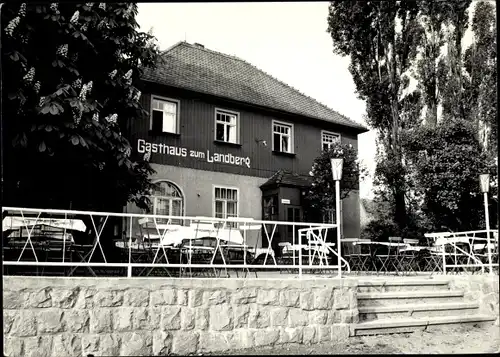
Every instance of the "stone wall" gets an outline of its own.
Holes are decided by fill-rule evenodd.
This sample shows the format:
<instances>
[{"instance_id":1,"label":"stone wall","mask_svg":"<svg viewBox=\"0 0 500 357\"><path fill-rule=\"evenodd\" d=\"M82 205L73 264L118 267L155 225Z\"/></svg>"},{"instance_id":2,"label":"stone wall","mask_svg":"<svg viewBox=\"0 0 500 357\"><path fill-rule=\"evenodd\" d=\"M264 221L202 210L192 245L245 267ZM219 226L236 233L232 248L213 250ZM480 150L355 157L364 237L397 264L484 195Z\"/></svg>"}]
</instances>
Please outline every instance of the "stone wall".
<instances>
[{"instance_id":1,"label":"stone wall","mask_svg":"<svg viewBox=\"0 0 500 357\"><path fill-rule=\"evenodd\" d=\"M314 280L213 279L69 278L13 277L3 277L4 356L78 356L91 354L98 355L158 355L198 353L291 343L313 344L322 341L344 342L349 336L349 324L358 321L355 280L318 279Z\"/></svg>"},{"instance_id":2,"label":"stone wall","mask_svg":"<svg viewBox=\"0 0 500 357\"><path fill-rule=\"evenodd\" d=\"M499 276L495 275L491 276L487 274L479 274L477 275L473 275L455 276L450 278L450 288L455 289L462 289L465 293L464 298L469 301L475 301L479 303L480 313L499 317ZM499 326L499 320L497 317L495 324Z\"/></svg>"}]
</instances>

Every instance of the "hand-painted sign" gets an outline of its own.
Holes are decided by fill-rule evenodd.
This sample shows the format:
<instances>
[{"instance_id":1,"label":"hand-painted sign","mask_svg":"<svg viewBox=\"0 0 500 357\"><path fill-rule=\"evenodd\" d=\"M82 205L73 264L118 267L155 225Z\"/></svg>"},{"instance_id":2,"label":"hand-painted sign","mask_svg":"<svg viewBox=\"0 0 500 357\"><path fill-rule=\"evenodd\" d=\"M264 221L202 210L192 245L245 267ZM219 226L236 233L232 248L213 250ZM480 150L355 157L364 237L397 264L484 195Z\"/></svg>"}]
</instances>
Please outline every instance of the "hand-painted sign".
<instances>
[{"instance_id":1,"label":"hand-painted sign","mask_svg":"<svg viewBox=\"0 0 500 357\"><path fill-rule=\"evenodd\" d=\"M251 162L249 157L241 157L230 154L212 153L208 150L205 152L193 150L189 150L183 147L170 146L165 144L159 144L147 142L143 139L137 139L137 151L140 153L145 153L147 152L180 157L192 157L204 160L211 163L222 163L242 166L244 165L250 168L250 164Z\"/></svg>"}]
</instances>

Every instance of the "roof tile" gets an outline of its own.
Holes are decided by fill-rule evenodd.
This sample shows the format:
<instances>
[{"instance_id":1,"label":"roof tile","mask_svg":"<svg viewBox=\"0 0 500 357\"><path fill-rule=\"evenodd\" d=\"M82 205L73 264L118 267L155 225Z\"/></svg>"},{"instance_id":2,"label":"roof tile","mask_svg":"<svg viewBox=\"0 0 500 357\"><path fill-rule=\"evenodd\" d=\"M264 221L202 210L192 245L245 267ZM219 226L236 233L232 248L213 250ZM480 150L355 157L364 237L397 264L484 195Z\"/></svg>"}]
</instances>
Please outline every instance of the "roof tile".
<instances>
[{"instance_id":1,"label":"roof tile","mask_svg":"<svg viewBox=\"0 0 500 357\"><path fill-rule=\"evenodd\" d=\"M357 129L361 132L367 131L366 127L342 115L284 83L254 66L241 59L184 42L180 42L163 52L164 62L154 70L146 69L143 75L143 79L149 81L239 101L303 116L335 123Z\"/></svg>"}]
</instances>

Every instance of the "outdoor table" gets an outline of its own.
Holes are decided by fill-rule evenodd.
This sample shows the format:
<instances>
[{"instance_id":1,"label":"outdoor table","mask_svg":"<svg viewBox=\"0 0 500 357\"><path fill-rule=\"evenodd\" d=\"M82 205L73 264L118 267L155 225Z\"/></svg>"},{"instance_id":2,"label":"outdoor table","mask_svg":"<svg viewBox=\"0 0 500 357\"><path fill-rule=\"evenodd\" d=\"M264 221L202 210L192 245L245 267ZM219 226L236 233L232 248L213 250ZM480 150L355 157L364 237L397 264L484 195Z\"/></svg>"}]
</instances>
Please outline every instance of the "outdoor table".
<instances>
[{"instance_id":1,"label":"outdoor table","mask_svg":"<svg viewBox=\"0 0 500 357\"><path fill-rule=\"evenodd\" d=\"M380 271L385 268L385 271L388 272L389 264L393 264L392 265L396 270L396 274L401 265L399 258L402 257L398 253L394 255L389 254L385 255L376 255L378 249L376 248L375 253L374 251L373 256L377 257L382 264ZM364 241L360 240L361 241L354 242L353 245L362 245L379 246L383 246L391 248L405 248L409 246L407 243L381 242ZM379 272L374 263L374 267L377 273Z\"/></svg>"}]
</instances>

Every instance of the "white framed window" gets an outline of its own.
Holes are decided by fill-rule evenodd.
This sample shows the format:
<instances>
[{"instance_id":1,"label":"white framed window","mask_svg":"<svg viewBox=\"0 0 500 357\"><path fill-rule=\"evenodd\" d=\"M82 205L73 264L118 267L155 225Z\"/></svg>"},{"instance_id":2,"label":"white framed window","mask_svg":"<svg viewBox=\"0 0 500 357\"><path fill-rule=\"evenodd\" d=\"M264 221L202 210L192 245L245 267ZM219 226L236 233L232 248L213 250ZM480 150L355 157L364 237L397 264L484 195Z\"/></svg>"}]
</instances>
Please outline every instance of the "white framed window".
<instances>
[{"instance_id":1,"label":"white framed window","mask_svg":"<svg viewBox=\"0 0 500 357\"><path fill-rule=\"evenodd\" d=\"M174 133L178 133L178 124L180 101L172 99L154 96L152 96L151 101L151 118L150 129L156 132Z\"/></svg>"},{"instance_id":2,"label":"white framed window","mask_svg":"<svg viewBox=\"0 0 500 357\"><path fill-rule=\"evenodd\" d=\"M150 211L155 215L184 216L184 198L180 189L174 184L168 181L161 181L156 183L158 187L155 188L151 197L152 210ZM172 219L170 223L173 224L182 224L181 219ZM168 223L168 219L157 219L157 223Z\"/></svg>"},{"instance_id":3,"label":"white framed window","mask_svg":"<svg viewBox=\"0 0 500 357\"><path fill-rule=\"evenodd\" d=\"M322 137L322 142L321 140L322 146L322 150L329 150L334 143L340 142L341 136L340 138L340 134L335 133L326 131L321 131Z\"/></svg>"},{"instance_id":4,"label":"white framed window","mask_svg":"<svg viewBox=\"0 0 500 357\"><path fill-rule=\"evenodd\" d=\"M215 113L215 140L218 141L237 144L239 143L239 113L220 109L216 108Z\"/></svg>"},{"instance_id":5,"label":"white framed window","mask_svg":"<svg viewBox=\"0 0 500 357\"><path fill-rule=\"evenodd\" d=\"M238 217L239 192L237 188L214 186L214 217L224 219L232 217ZM235 228L236 228L238 223L232 222L226 225Z\"/></svg>"},{"instance_id":6,"label":"white framed window","mask_svg":"<svg viewBox=\"0 0 500 357\"><path fill-rule=\"evenodd\" d=\"M273 121L272 126L273 124L273 151L280 152L289 153L293 153L293 145L294 147L293 138L293 124L284 123L284 122Z\"/></svg>"}]
</instances>

